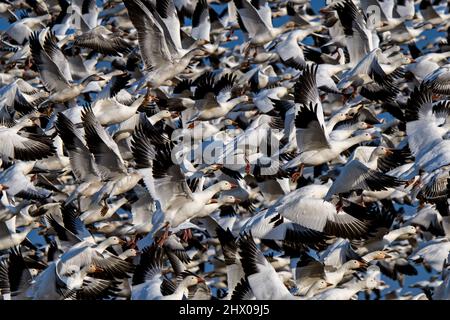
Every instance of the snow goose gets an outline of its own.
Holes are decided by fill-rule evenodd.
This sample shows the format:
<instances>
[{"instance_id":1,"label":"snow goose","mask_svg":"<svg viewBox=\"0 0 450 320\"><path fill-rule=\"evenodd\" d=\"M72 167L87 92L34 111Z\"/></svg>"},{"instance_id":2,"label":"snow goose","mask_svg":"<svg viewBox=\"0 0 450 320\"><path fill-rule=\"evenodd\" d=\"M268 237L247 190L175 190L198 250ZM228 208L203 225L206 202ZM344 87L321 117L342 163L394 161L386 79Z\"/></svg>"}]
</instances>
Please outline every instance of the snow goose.
<instances>
[{"instance_id":1,"label":"snow goose","mask_svg":"<svg viewBox=\"0 0 450 320\"><path fill-rule=\"evenodd\" d=\"M378 287L379 283L375 278L369 277L369 278L352 283L343 288L333 288L325 291L316 295L311 299L315 300L349 300L356 294L360 291L367 289L373 289Z\"/></svg>"},{"instance_id":2,"label":"snow goose","mask_svg":"<svg viewBox=\"0 0 450 320\"><path fill-rule=\"evenodd\" d=\"M85 267L81 268L72 265L63 273L58 273L58 262L51 262L47 268L36 277L27 294L32 300L61 300L70 299L75 293L80 294L82 293L82 286L89 286L88 292L100 284L106 280L92 278L87 276L88 274L96 272L97 268L93 265L86 265ZM88 297L87 293L84 297Z\"/></svg>"},{"instance_id":3,"label":"snow goose","mask_svg":"<svg viewBox=\"0 0 450 320\"><path fill-rule=\"evenodd\" d=\"M250 234L245 234L240 237L238 246L241 264L248 282L257 300L291 300L295 298L284 285L273 267L266 259L257 246Z\"/></svg>"},{"instance_id":4,"label":"snow goose","mask_svg":"<svg viewBox=\"0 0 450 320\"><path fill-rule=\"evenodd\" d=\"M408 136L408 144L412 154L415 156L415 162L413 167L404 175L409 177L420 169L426 172L432 172L450 163L446 151L449 147L447 140L442 138L448 131L446 123L448 110L447 101L441 101L435 104L432 101L432 91L427 84L423 84L415 88L407 102L405 115L407 119L406 128L406 132Z\"/></svg>"},{"instance_id":5,"label":"snow goose","mask_svg":"<svg viewBox=\"0 0 450 320\"><path fill-rule=\"evenodd\" d=\"M272 22L272 12L266 0L254 2L256 1L250 2L246 0L234 0L237 9L243 25L248 33L250 40L248 44L251 46L262 46L273 40L278 36L294 28L296 23L288 22L284 25L280 27L273 27Z\"/></svg>"},{"instance_id":6,"label":"snow goose","mask_svg":"<svg viewBox=\"0 0 450 320\"><path fill-rule=\"evenodd\" d=\"M343 140L347 139L351 136L352 136L355 131L368 129L373 128L373 125L367 123L363 121L360 121L356 116L355 118L340 122L333 128L335 129L330 132L330 139L333 140Z\"/></svg>"},{"instance_id":7,"label":"snow goose","mask_svg":"<svg viewBox=\"0 0 450 320\"><path fill-rule=\"evenodd\" d=\"M239 280L241 281L233 288L235 288L232 293L229 299L232 300L252 300L256 299L249 284L247 279L245 277Z\"/></svg>"},{"instance_id":8,"label":"snow goose","mask_svg":"<svg viewBox=\"0 0 450 320\"><path fill-rule=\"evenodd\" d=\"M188 288L204 282L203 278L198 277L191 273L187 272L181 275L178 285L176 286L168 279L162 276L161 273L163 265L162 262L163 254L162 249L156 246L152 246L145 249L141 256L140 262L133 277L133 282L131 298L133 300L182 300L184 296L188 296Z\"/></svg>"},{"instance_id":9,"label":"snow goose","mask_svg":"<svg viewBox=\"0 0 450 320\"><path fill-rule=\"evenodd\" d=\"M158 145L155 150L151 140L143 133L142 128L134 134L133 154L138 167L143 176L148 190L154 199L158 200L160 204L160 213L154 216L155 221L160 221L153 226L160 228L164 223L167 226L176 227L180 224L188 219L196 216L213 197L216 193L237 187L228 181L221 181L202 191L193 193L187 184L185 176L179 164L173 163L171 154L174 147L169 144ZM172 190L178 190L175 194Z\"/></svg>"},{"instance_id":10,"label":"snow goose","mask_svg":"<svg viewBox=\"0 0 450 320\"><path fill-rule=\"evenodd\" d=\"M277 45L275 49L280 58L281 62L287 66L295 68L301 70L306 66L306 62L302 48L299 46L299 42L308 36L314 30L308 29L306 30L295 30L288 33L285 41L281 42ZM317 31L322 27L318 27Z\"/></svg>"},{"instance_id":11,"label":"snow goose","mask_svg":"<svg viewBox=\"0 0 450 320\"><path fill-rule=\"evenodd\" d=\"M61 265L57 263L56 267L57 281L60 282L63 287L69 291L79 289L82 287L85 277L90 273L94 273L97 269L95 265L91 264L85 266L81 268L78 266L72 265L66 269L64 273L60 272L59 269Z\"/></svg>"},{"instance_id":12,"label":"snow goose","mask_svg":"<svg viewBox=\"0 0 450 320\"><path fill-rule=\"evenodd\" d=\"M95 195L91 201L97 204L102 200L105 201L107 196L119 195L130 190L142 177L136 172L128 172L124 161L117 145L113 139L109 135L96 118L90 106L87 106L82 112L82 117L86 140L89 151L93 154L99 174L102 179L107 181L100 189L94 190ZM93 181L88 181L87 187L94 187L99 184L97 179L90 179Z\"/></svg>"},{"instance_id":13,"label":"snow goose","mask_svg":"<svg viewBox=\"0 0 450 320\"><path fill-rule=\"evenodd\" d=\"M346 1L333 2L327 7L321 9L321 12L336 11L340 22L342 26L345 37L345 41L350 57L350 63L353 67L360 62L364 56L375 48L372 32L369 28L368 23L366 18L352 0L344 0Z\"/></svg>"},{"instance_id":14,"label":"snow goose","mask_svg":"<svg viewBox=\"0 0 450 320\"><path fill-rule=\"evenodd\" d=\"M199 111L192 116L188 123L198 120L213 120L227 115L227 113L240 103L248 101L248 97L244 95L236 98L232 98L232 90L236 77L230 74L224 75L215 83L213 74L208 73L203 75L195 91L194 100L196 99L195 108Z\"/></svg>"},{"instance_id":15,"label":"snow goose","mask_svg":"<svg viewBox=\"0 0 450 320\"><path fill-rule=\"evenodd\" d=\"M421 262L430 266L435 270L439 272L442 272L444 264L447 258L450 251L450 242L447 237L442 237L435 239L428 242L423 245L422 248L419 248L408 257L417 263L421 263Z\"/></svg>"},{"instance_id":16,"label":"snow goose","mask_svg":"<svg viewBox=\"0 0 450 320\"><path fill-rule=\"evenodd\" d=\"M434 205L429 204L425 204L418 207L417 213L410 219L405 222L405 225L411 225L420 227L422 231L428 231L437 236L445 236L445 231L443 228L443 218Z\"/></svg>"},{"instance_id":17,"label":"snow goose","mask_svg":"<svg viewBox=\"0 0 450 320\"><path fill-rule=\"evenodd\" d=\"M354 160L358 160L363 163L369 168L373 170L377 170L386 173L411 160L411 155L407 146L402 149L395 149L389 148L382 146L374 147L364 146L356 148L352 155L350 156L349 161Z\"/></svg>"},{"instance_id":18,"label":"snow goose","mask_svg":"<svg viewBox=\"0 0 450 320\"><path fill-rule=\"evenodd\" d=\"M77 0L72 3L71 8L76 21L77 21L77 27L84 31L87 31L94 28L98 25L99 19L99 14L100 10L97 6L96 1L90 0Z\"/></svg>"},{"instance_id":19,"label":"snow goose","mask_svg":"<svg viewBox=\"0 0 450 320\"><path fill-rule=\"evenodd\" d=\"M434 25L438 25L442 23L448 19L450 15L436 11L431 2L431 1L427 0L423 0L420 2L419 9L421 14L423 18L423 20Z\"/></svg>"},{"instance_id":20,"label":"snow goose","mask_svg":"<svg viewBox=\"0 0 450 320\"><path fill-rule=\"evenodd\" d=\"M415 58L415 62L405 66L405 71L412 73L418 82L420 82L424 79L429 75L440 68L440 63L446 60L450 53L448 51L443 53L433 53L423 54L419 57Z\"/></svg>"},{"instance_id":21,"label":"snow goose","mask_svg":"<svg viewBox=\"0 0 450 320\"><path fill-rule=\"evenodd\" d=\"M369 239L364 245L357 248L356 252L361 255L376 251L382 250L386 248L394 241L404 236L413 236L417 234L417 229L413 226L405 226L391 231L385 234L380 238Z\"/></svg>"},{"instance_id":22,"label":"snow goose","mask_svg":"<svg viewBox=\"0 0 450 320\"><path fill-rule=\"evenodd\" d=\"M107 177L111 178L119 176L124 173L126 173L126 168L120 152L117 145L101 125L95 116L91 107L87 106L82 113L82 118L85 134L87 144L90 151L94 156L97 166L103 177Z\"/></svg>"},{"instance_id":23,"label":"snow goose","mask_svg":"<svg viewBox=\"0 0 450 320\"><path fill-rule=\"evenodd\" d=\"M0 126L0 138L3 142L0 148L0 155L2 158L12 160L12 159L29 161L32 160L38 160L52 155L55 151L52 139L45 135L32 133L22 130L26 127L31 127L35 125L32 114L31 116L26 116L21 119L14 125L10 127L6 127Z\"/></svg>"},{"instance_id":24,"label":"snow goose","mask_svg":"<svg viewBox=\"0 0 450 320\"><path fill-rule=\"evenodd\" d=\"M273 108L274 103L284 97L288 95L288 89L279 85L275 85L277 86L272 86L268 88L256 91L252 99L252 101L259 110L260 112L265 113L269 113Z\"/></svg>"},{"instance_id":25,"label":"snow goose","mask_svg":"<svg viewBox=\"0 0 450 320\"><path fill-rule=\"evenodd\" d=\"M226 300L232 299L232 293L236 290L240 280L245 276L244 272L241 265L237 254L238 252L238 245L237 240L233 234L229 229L225 230L212 219L211 219L216 227L216 233L221 245L222 252L226 266L227 284L228 290L228 294Z\"/></svg>"},{"instance_id":26,"label":"snow goose","mask_svg":"<svg viewBox=\"0 0 450 320\"><path fill-rule=\"evenodd\" d=\"M20 245L25 239L32 230L39 228L42 226L39 222L34 222L27 226L21 231L17 233L16 226L16 217L14 217L9 220L4 222L0 222L0 250L4 250Z\"/></svg>"},{"instance_id":27,"label":"snow goose","mask_svg":"<svg viewBox=\"0 0 450 320\"><path fill-rule=\"evenodd\" d=\"M23 201L17 204L11 202L5 190L2 190L2 195L0 199L0 222L4 222L19 214L22 209L27 207L30 203L27 201Z\"/></svg>"},{"instance_id":28,"label":"snow goose","mask_svg":"<svg viewBox=\"0 0 450 320\"><path fill-rule=\"evenodd\" d=\"M448 300L450 297L450 293L449 289L450 287L449 266L448 261L449 263L450 259L448 257L447 259L444 266L445 270L443 271L442 276L443 282L436 288L435 289L433 293L433 299L438 300Z\"/></svg>"},{"instance_id":29,"label":"snow goose","mask_svg":"<svg viewBox=\"0 0 450 320\"><path fill-rule=\"evenodd\" d=\"M399 17L405 17L408 19L413 18L415 13L415 9L414 0L405 0L402 2L398 2L396 8L397 13L401 16Z\"/></svg>"},{"instance_id":30,"label":"snow goose","mask_svg":"<svg viewBox=\"0 0 450 320\"><path fill-rule=\"evenodd\" d=\"M117 210L126 203L129 201L125 198L121 198L109 204L105 207L99 206L94 205L94 208L90 208L82 214L80 215L80 219L86 224L91 224L99 221L106 220L112 217Z\"/></svg>"},{"instance_id":31,"label":"snow goose","mask_svg":"<svg viewBox=\"0 0 450 320\"><path fill-rule=\"evenodd\" d=\"M56 262L51 262L45 270L37 276L32 286L27 292L27 296L32 299L39 300L61 300L65 299L64 290L64 285L57 283ZM80 271L73 269L73 273Z\"/></svg>"},{"instance_id":32,"label":"snow goose","mask_svg":"<svg viewBox=\"0 0 450 320\"><path fill-rule=\"evenodd\" d=\"M331 235L339 234L345 237L353 238L354 237L358 238L357 229L363 225L361 221L354 219L353 223L359 227L354 230L346 230L342 220L339 228L326 230L319 230L315 227L311 228L302 225L307 224L302 221L298 222L289 219L279 213L276 205L272 205L269 209L260 212L248 220L246 222L241 231L251 232L257 238L270 242L272 247L277 250L282 249L286 252L291 252L295 254L308 248L320 250L326 247ZM283 204L280 209L284 210ZM363 226L362 229L367 228Z\"/></svg>"},{"instance_id":33,"label":"snow goose","mask_svg":"<svg viewBox=\"0 0 450 320\"><path fill-rule=\"evenodd\" d=\"M392 250L388 253L392 258L384 259L377 262L376 266L380 269L381 273L394 280L397 280L403 287L405 276L413 276L418 275L418 271L411 263L408 259L408 252L402 252L402 250L396 251Z\"/></svg>"},{"instance_id":34,"label":"snow goose","mask_svg":"<svg viewBox=\"0 0 450 320\"><path fill-rule=\"evenodd\" d=\"M72 75L66 58L57 44L54 34L47 32L45 36L44 47L41 43L40 36L35 33L31 36L30 41L32 56L35 63L40 74L41 79L44 86L51 94L45 102L41 103L41 105L48 102L55 103L62 103L70 101L78 97L89 84L94 81L101 81L104 79L96 74L91 75L83 80L80 84L71 84Z\"/></svg>"},{"instance_id":35,"label":"snow goose","mask_svg":"<svg viewBox=\"0 0 450 320\"><path fill-rule=\"evenodd\" d=\"M192 25L191 36L196 40L204 40L209 42L210 40L211 24L210 11L214 9L209 9L208 2L205 0L199 0L196 5L192 17Z\"/></svg>"},{"instance_id":36,"label":"snow goose","mask_svg":"<svg viewBox=\"0 0 450 320\"><path fill-rule=\"evenodd\" d=\"M223 206L227 206L240 203L240 200L230 195L222 195L217 199L211 199L207 205L205 205L203 209L195 216L198 217L203 217L208 216Z\"/></svg>"},{"instance_id":37,"label":"snow goose","mask_svg":"<svg viewBox=\"0 0 450 320\"><path fill-rule=\"evenodd\" d=\"M296 199L289 195L280 199L274 206L274 210L282 216L289 220L306 228L310 229L330 235L347 238L361 238L367 231L368 226L366 222L352 216L344 211L338 211L332 203L321 199L306 198Z\"/></svg>"},{"instance_id":38,"label":"snow goose","mask_svg":"<svg viewBox=\"0 0 450 320\"><path fill-rule=\"evenodd\" d=\"M374 170L369 168L364 164L358 160L352 160L344 166L337 179L335 180L324 198L324 200L330 201L334 194L340 194L355 190L370 190L374 191L385 190L388 188L393 188L401 185L402 181L396 178Z\"/></svg>"},{"instance_id":39,"label":"snow goose","mask_svg":"<svg viewBox=\"0 0 450 320\"><path fill-rule=\"evenodd\" d=\"M302 106L296 118L296 127L301 130L297 136L297 142L300 151L299 155L285 164L285 168L289 168L305 166L314 166L322 164L337 158L342 152L355 145L365 141L370 141L376 137L369 133L364 133L360 135L343 140L337 141L331 141L328 134L325 130L324 125L319 121L318 110L317 106L310 105L308 106Z\"/></svg>"},{"instance_id":40,"label":"snow goose","mask_svg":"<svg viewBox=\"0 0 450 320\"><path fill-rule=\"evenodd\" d=\"M139 197L139 199L131 205L131 219L132 220L128 221L129 225L122 226L120 229L119 234L124 235L134 235L138 236L149 233L152 229L153 226L152 221L152 217L155 211L153 200L148 192L143 188L136 189L135 191Z\"/></svg>"},{"instance_id":41,"label":"snow goose","mask_svg":"<svg viewBox=\"0 0 450 320\"><path fill-rule=\"evenodd\" d=\"M21 95L25 95L29 96L34 95L40 95L45 96L45 93L37 89L23 79L16 79L11 82L0 89L0 94L1 92L2 97L1 101L7 105L11 106L15 105L16 96Z\"/></svg>"},{"instance_id":42,"label":"snow goose","mask_svg":"<svg viewBox=\"0 0 450 320\"><path fill-rule=\"evenodd\" d=\"M28 269L20 248L16 249L11 249L6 257L0 260L0 293L4 300L17 299L24 299L26 296L26 292L33 280L33 270Z\"/></svg>"},{"instance_id":43,"label":"snow goose","mask_svg":"<svg viewBox=\"0 0 450 320\"><path fill-rule=\"evenodd\" d=\"M130 52L131 50L130 44L119 34L115 34L103 26L97 26L95 28L75 37L74 46L82 48L87 48L103 54L116 56L117 55L122 55Z\"/></svg>"},{"instance_id":44,"label":"snow goose","mask_svg":"<svg viewBox=\"0 0 450 320\"><path fill-rule=\"evenodd\" d=\"M57 270L58 274L64 274L68 268L75 266L82 268L87 265L93 264L107 273L113 276L120 278L128 277L128 273L133 272L133 265L119 258L115 255L106 250L108 247L124 243L124 241L114 236L105 240L98 244L93 243L89 241L80 241L74 244L63 254L57 262Z\"/></svg>"},{"instance_id":45,"label":"snow goose","mask_svg":"<svg viewBox=\"0 0 450 320\"><path fill-rule=\"evenodd\" d=\"M336 286L343 280L344 276L353 273L355 269L359 269L365 266L365 263L357 260L349 260L337 268L332 266L325 265L306 254L303 254L296 267L295 278L298 290L298 294L308 296L308 293L317 281L321 279L325 280L329 286Z\"/></svg>"},{"instance_id":46,"label":"snow goose","mask_svg":"<svg viewBox=\"0 0 450 320\"><path fill-rule=\"evenodd\" d=\"M378 1L376 0L372 1L363 1L360 3L362 11L367 13L368 16L372 11L368 11L374 8L370 6L377 6L381 9L379 13L380 15L377 22L372 22L373 25L379 30L383 32L388 30L403 22L408 19L397 16L395 9L395 5L396 5L394 1Z\"/></svg>"},{"instance_id":47,"label":"snow goose","mask_svg":"<svg viewBox=\"0 0 450 320\"><path fill-rule=\"evenodd\" d=\"M146 122L144 121L146 120L139 118L145 116L142 114L135 114L129 118L129 119L115 125L109 126L107 129L115 141L118 143L123 140L131 137L135 129L139 124L140 121ZM174 114L167 110L161 110L161 111L147 118L149 123L153 126L159 123L160 121L172 119L174 116Z\"/></svg>"},{"instance_id":48,"label":"snow goose","mask_svg":"<svg viewBox=\"0 0 450 320\"><path fill-rule=\"evenodd\" d=\"M445 65L435 70L429 74L423 79L423 83L427 86L430 87L433 93L447 95L449 91L449 84L450 66Z\"/></svg>"},{"instance_id":49,"label":"snow goose","mask_svg":"<svg viewBox=\"0 0 450 320\"><path fill-rule=\"evenodd\" d=\"M17 161L14 165L3 171L0 175L0 189L6 189L6 193L11 197L17 197L25 199L43 199L48 198L52 193L46 189L39 187L35 186L32 180L28 175L33 169L35 162L33 161Z\"/></svg>"},{"instance_id":50,"label":"snow goose","mask_svg":"<svg viewBox=\"0 0 450 320\"><path fill-rule=\"evenodd\" d=\"M145 98L146 97L141 96L134 101L130 106L125 105L121 103L114 98L105 99L101 99L96 101L92 104L92 110L97 119L102 126L107 126L120 123L125 121L134 116L143 103Z\"/></svg>"},{"instance_id":51,"label":"snow goose","mask_svg":"<svg viewBox=\"0 0 450 320\"><path fill-rule=\"evenodd\" d=\"M306 67L298 78L296 83L294 87L294 99L295 103L302 105L317 105L317 114L320 123L324 124L324 114L322 104L321 102L317 85L317 74L319 66L315 64Z\"/></svg>"},{"instance_id":52,"label":"snow goose","mask_svg":"<svg viewBox=\"0 0 450 320\"><path fill-rule=\"evenodd\" d=\"M63 113L59 113L55 123L55 127L64 144L65 147L68 151L71 169L76 179L80 184L77 189L65 202L72 202L78 194L83 194L89 196L93 195L101 186L101 174L98 168L93 155L89 150L85 143L85 140L80 131L75 126L70 119L66 117Z\"/></svg>"},{"instance_id":53,"label":"snow goose","mask_svg":"<svg viewBox=\"0 0 450 320\"><path fill-rule=\"evenodd\" d=\"M427 183L423 182L424 185L419 192L416 197L422 202L434 204L436 208L440 215L445 216L449 215L449 211L447 199L447 196L449 193L448 185L449 173L445 171L441 173L439 172L432 175L431 179Z\"/></svg>"},{"instance_id":54,"label":"snow goose","mask_svg":"<svg viewBox=\"0 0 450 320\"><path fill-rule=\"evenodd\" d=\"M375 81L378 84L387 90L396 91L394 86L392 77L388 76L380 65L379 61L382 57L381 49L377 48L367 53L361 60L360 59L353 69L347 71L342 77L336 87L341 90L345 89L352 85L357 87L362 85L371 83Z\"/></svg>"},{"instance_id":55,"label":"snow goose","mask_svg":"<svg viewBox=\"0 0 450 320\"><path fill-rule=\"evenodd\" d=\"M181 48L181 42L179 34L179 21L176 16L176 11L172 1L162 1L159 8L164 8L167 10L166 15L159 16L160 12L151 13L159 7L151 9L152 5L148 6L139 0L129 0L124 2L131 20L138 32L138 38L141 55L143 60L146 72L144 85L148 84L153 87L157 87L167 81L184 71L194 57L206 55L204 49L195 48L187 51ZM162 16L166 16L171 25L165 25ZM158 42L157 48L153 45Z\"/></svg>"},{"instance_id":56,"label":"snow goose","mask_svg":"<svg viewBox=\"0 0 450 320\"><path fill-rule=\"evenodd\" d=\"M38 30L41 25L52 17L48 14L39 16L35 17L27 17L27 16L22 19L14 15L16 20L16 21L9 26L5 31L6 36L7 35L19 44L23 45L30 37L34 30Z\"/></svg>"},{"instance_id":57,"label":"snow goose","mask_svg":"<svg viewBox=\"0 0 450 320\"><path fill-rule=\"evenodd\" d=\"M381 260L391 258L391 257L386 251L382 251L378 250L379 251L374 251L366 254L361 257L361 258L364 262L368 263L375 260Z\"/></svg>"}]
</instances>

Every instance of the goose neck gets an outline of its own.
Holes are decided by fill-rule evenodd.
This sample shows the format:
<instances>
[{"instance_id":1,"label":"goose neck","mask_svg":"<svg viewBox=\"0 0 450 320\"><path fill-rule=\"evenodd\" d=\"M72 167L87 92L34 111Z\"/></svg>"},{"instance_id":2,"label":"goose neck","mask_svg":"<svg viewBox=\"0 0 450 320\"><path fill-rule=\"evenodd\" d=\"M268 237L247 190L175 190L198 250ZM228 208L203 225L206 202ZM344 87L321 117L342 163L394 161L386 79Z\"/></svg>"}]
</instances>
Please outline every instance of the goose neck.
<instances>
[{"instance_id":1,"label":"goose neck","mask_svg":"<svg viewBox=\"0 0 450 320\"><path fill-rule=\"evenodd\" d=\"M383 239L384 239L390 243L394 241L396 239L401 235L402 235L403 231L401 228L399 229L393 230L384 236Z\"/></svg>"},{"instance_id":2,"label":"goose neck","mask_svg":"<svg viewBox=\"0 0 450 320\"><path fill-rule=\"evenodd\" d=\"M206 202L210 200L214 195L221 191L220 186L219 184L215 184L202 191L197 193L199 197L203 199Z\"/></svg>"},{"instance_id":3,"label":"goose neck","mask_svg":"<svg viewBox=\"0 0 450 320\"><path fill-rule=\"evenodd\" d=\"M345 150L355 145L364 141L365 141L366 138L362 135L357 135L359 136L352 137L346 140L342 141L338 141L338 145L339 145L345 149L343 150Z\"/></svg>"},{"instance_id":4,"label":"goose neck","mask_svg":"<svg viewBox=\"0 0 450 320\"><path fill-rule=\"evenodd\" d=\"M101 253L105 251L108 247L112 245L112 240L113 239L109 238L107 239L102 242L97 246L96 250Z\"/></svg>"},{"instance_id":5,"label":"goose neck","mask_svg":"<svg viewBox=\"0 0 450 320\"><path fill-rule=\"evenodd\" d=\"M326 125L328 132L331 132L339 121L339 117L337 116L338 115L334 116L330 119Z\"/></svg>"}]
</instances>

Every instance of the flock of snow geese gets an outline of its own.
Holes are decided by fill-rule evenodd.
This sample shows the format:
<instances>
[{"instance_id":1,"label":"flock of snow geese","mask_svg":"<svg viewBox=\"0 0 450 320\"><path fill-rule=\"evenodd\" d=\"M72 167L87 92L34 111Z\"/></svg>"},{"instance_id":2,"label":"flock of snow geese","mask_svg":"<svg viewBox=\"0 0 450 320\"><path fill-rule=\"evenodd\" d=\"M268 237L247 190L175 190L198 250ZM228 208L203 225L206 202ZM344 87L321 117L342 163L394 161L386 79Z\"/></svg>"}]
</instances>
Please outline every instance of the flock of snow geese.
<instances>
[{"instance_id":1,"label":"flock of snow geese","mask_svg":"<svg viewBox=\"0 0 450 320\"><path fill-rule=\"evenodd\" d=\"M0 15L3 23L0 50L0 299L72 300L95 299L249 300L253 299L298 300L401 299L426 300L450 299L450 223L448 198L450 187L450 62L450 8L445 0L328 0L321 7L308 0L0 0Z\"/></svg>"}]
</instances>

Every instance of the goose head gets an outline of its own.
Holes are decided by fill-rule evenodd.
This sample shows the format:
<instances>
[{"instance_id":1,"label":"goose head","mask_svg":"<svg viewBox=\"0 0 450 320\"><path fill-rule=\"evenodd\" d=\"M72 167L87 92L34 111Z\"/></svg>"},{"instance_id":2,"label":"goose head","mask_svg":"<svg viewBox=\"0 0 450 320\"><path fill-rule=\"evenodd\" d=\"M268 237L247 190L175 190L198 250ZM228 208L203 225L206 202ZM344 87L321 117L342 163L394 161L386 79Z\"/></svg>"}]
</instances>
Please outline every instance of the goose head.
<instances>
[{"instance_id":1,"label":"goose head","mask_svg":"<svg viewBox=\"0 0 450 320\"><path fill-rule=\"evenodd\" d=\"M382 260L387 259L392 257L386 252L384 251L376 251L372 253L371 254L371 258L374 260Z\"/></svg>"},{"instance_id":2,"label":"goose head","mask_svg":"<svg viewBox=\"0 0 450 320\"><path fill-rule=\"evenodd\" d=\"M332 118L336 123L347 120L352 119L352 116L348 114L343 112L338 112L340 113L335 114Z\"/></svg>"},{"instance_id":3,"label":"goose head","mask_svg":"<svg viewBox=\"0 0 450 320\"><path fill-rule=\"evenodd\" d=\"M82 269L82 272L88 274L95 273L101 271L101 269L93 264L90 264L86 266Z\"/></svg>"},{"instance_id":4,"label":"goose head","mask_svg":"<svg viewBox=\"0 0 450 320\"><path fill-rule=\"evenodd\" d=\"M392 155L393 153L393 151L386 147L380 146L376 148L375 147L374 154L377 156L385 156Z\"/></svg>"},{"instance_id":5,"label":"goose head","mask_svg":"<svg viewBox=\"0 0 450 320\"><path fill-rule=\"evenodd\" d=\"M402 233L400 234L405 236L407 236L406 237L415 235L416 234L418 229L414 226L410 225L412 226L408 226L401 228Z\"/></svg>"},{"instance_id":6,"label":"goose head","mask_svg":"<svg viewBox=\"0 0 450 320\"><path fill-rule=\"evenodd\" d=\"M365 262L353 259L353 260L348 261L344 264L347 269L349 270L353 270L367 267Z\"/></svg>"},{"instance_id":7,"label":"goose head","mask_svg":"<svg viewBox=\"0 0 450 320\"><path fill-rule=\"evenodd\" d=\"M132 248L125 251L121 254L119 256L121 259L125 260L132 257L136 257L138 255L138 251L135 249Z\"/></svg>"},{"instance_id":8,"label":"goose head","mask_svg":"<svg viewBox=\"0 0 450 320\"><path fill-rule=\"evenodd\" d=\"M236 204L240 202L240 200L236 198L235 197L230 195L225 195L227 196L221 196L219 199L219 203L226 204Z\"/></svg>"},{"instance_id":9,"label":"goose head","mask_svg":"<svg viewBox=\"0 0 450 320\"><path fill-rule=\"evenodd\" d=\"M183 279L180 284L180 287L188 288L196 285L200 283L204 283L205 281L204 279L193 274L189 274L191 273L183 275Z\"/></svg>"},{"instance_id":10,"label":"goose head","mask_svg":"<svg viewBox=\"0 0 450 320\"><path fill-rule=\"evenodd\" d=\"M363 130L373 128L373 125L367 123L363 121L361 121L357 123L357 129L359 130Z\"/></svg>"},{"instance_id":11,"label":"goose head","mask_svg":"<svg viewBox=\"0 0 450 320\"><path fill-rule=\"evenodd\" d=\"M109 238L105 241L108 241L110 245L116 245L125 244L125 241L116 236L114 236Z\"/></svg>"},{"instance_id":12,"label":"goose head","mask_svg":"<svg viewBox=\"0 0 450 320\"><path fill-rule=\"evenodd\" d=\"M322 279L318 280L317 280L310 289L316 293L320 291L328 288L335 285L331 284L333 283L328 283L328 282Z\"/></svg>"},{"instance_id":13,"label":"goose head","mask_svg":"<svg viewBox=\"0 0 450 320\"><path fill-rule=\"evenodd\" d=\"M125 241L116 236L113 236L108 238L99 244L96 249L98 250L96 251L102 252L108 248L108 247L116 245L121 245L126 243Z\"/></svg>"},{"instance_id":14,"label":"goose head","mask_svg":"<svg viewBox=\"0 0 450 320\"><path fill-rule=\"evenodd\" d=\"M30 274L32 277L36 277L39 273L39 270L34 268L30 268L29 270Z\"/></svg>"},{"instance_id":15,"label":"goose head","mask_svg":"<svg viewBox=\"0 0 450 320\"><path fill-rule=\"evenodd\" d=\"M410 225L408 226L402 227L391 231L382 238L387 239L391 241L400 240L404 240L409 238L417 234L418 230L415 226Z\"/></svg>"},{"instance_id":16,"label":"goose head","mask_svg":"<svg viewBox=\"0 0 450 320\"><path fill-rule=\"evenodd\" d=\"M158 114L161 119L170 119L174 116L173 115L169 110L163 110L158 113Z\"/></svg>"},{"instance_id":17,"label":"goose head","mask_svg":"<svg viewBox=\"0 0 450 320\"><path fill-rule=\"evenodd\" d=\"M364 142L373 140L378 138L379 137L375 134L369 133L363 133L363 134L356 136L361 142Z\"/></svg>"},{"instance_id":18,"label":"goose head","mask_svg":"<svg viewBox=\"0 0 450 320\"><path fill-rule=\"evenodd\" d=\"M226 191L234 189L238 187L237 185L232 183L228 181L221 181L217 183L217 186L218 190L222 191Z\"/></svg>"}]
</instances>

